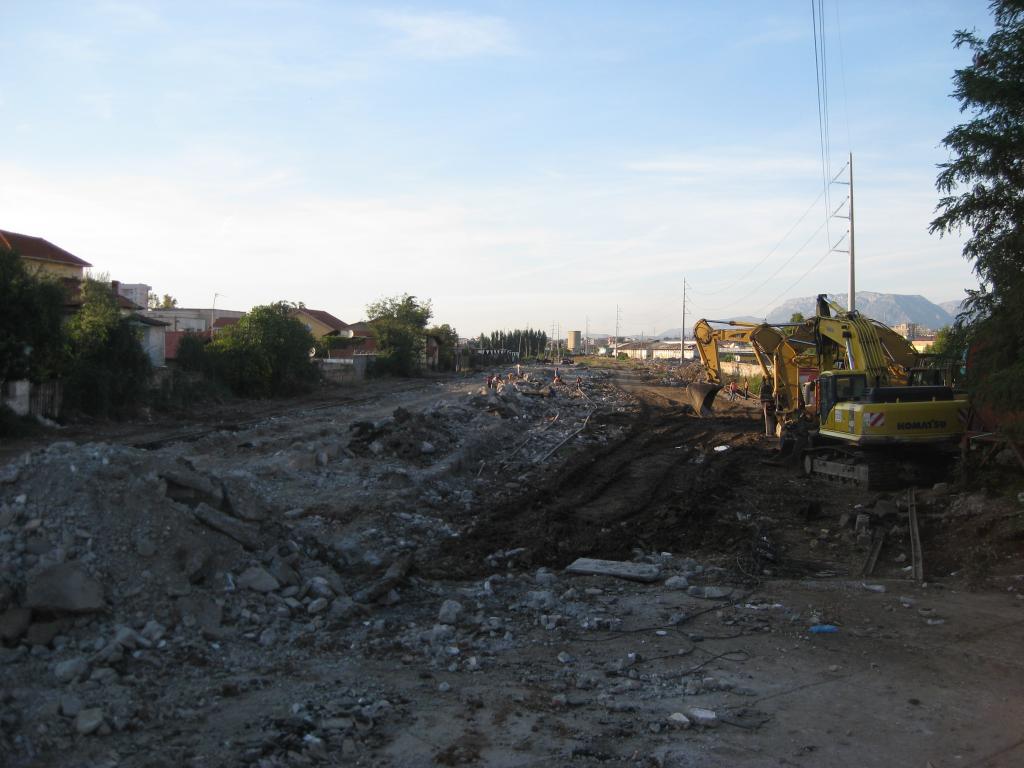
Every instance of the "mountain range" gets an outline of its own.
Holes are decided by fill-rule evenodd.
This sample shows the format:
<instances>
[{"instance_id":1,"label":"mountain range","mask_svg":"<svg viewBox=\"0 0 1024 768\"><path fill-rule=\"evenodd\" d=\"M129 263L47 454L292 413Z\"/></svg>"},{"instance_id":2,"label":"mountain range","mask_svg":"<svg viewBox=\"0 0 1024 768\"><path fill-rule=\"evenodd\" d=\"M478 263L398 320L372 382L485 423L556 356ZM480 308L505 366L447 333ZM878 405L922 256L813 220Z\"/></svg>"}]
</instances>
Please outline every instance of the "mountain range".
<instances>
[{"instance_id":1,"label":"mountain range","mask_svg":"<svg viewBox=\"0 0 1024 768\"><path fill-rule=\"evenodd\" d=\"M859 291L857 295L857 309L865 315L891 326L903 323L912 323L935 330L952 324L961 308L962 300L947 301L937 304L920 295L895 294ZM808 296L788 300L771 311L765 319L742 314L728 319L758 323L766 320L772 323L787 323L794 313L798 312L809 318L815 311L816 296ZM664 339L679 338L679 327L659 331L658 337ZM829 294L830 299L845 307L847 294ZM688 336L692 334L692 326L687 329Z\"/></svg>"},{"instance_id":2,"label":"mountain range","mask_svg":"<svg viewBox=\"0 0 1024 768\"><path fill-rule=\"evenodd\" d=\"M927 328L936 329L952 324L954 317L947 309L919 295L890 294L865 291L857 291L857 309L864 315L890 326L902 323L915 323ZM769 322L787 322L795 312L800 312L807 318L815 313L816 296L807 296L788 300L771 311L767 318ZM845 307L847 302L847 294L843 293L828 296L835 302ZM945 305L955 307L959 305L959 301L945 302Z\"/></svg>"}]
</instances>

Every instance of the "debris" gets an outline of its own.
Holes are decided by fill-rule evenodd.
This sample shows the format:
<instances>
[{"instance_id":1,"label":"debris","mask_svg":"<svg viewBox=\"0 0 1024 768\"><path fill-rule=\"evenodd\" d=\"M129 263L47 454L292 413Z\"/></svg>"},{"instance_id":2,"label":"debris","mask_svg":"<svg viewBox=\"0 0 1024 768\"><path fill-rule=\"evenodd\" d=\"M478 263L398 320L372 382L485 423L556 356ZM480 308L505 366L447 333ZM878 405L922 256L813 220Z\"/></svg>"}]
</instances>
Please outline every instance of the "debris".
<instances>
[{"instance_id":1,"label":"debris","mask_svg":"<svg viewBox=\"0 0 1024 768\"><path fill-rule=\"evenodd\" d=\"M716 727L719 721L716 712L710 709L698 707L691 707L686 710L685 714L692 723L704 727Z\"/></svg>"},{"instance_id":2,"label":"debris","mask_svg":"<svg viewBox=\"0 0 1024 768\"><path fill-rule=\"evenodd\" d=\"M75 723L75 728L78 733L84 735L88 735L93 733L100 729L104 722L104 712L102 708L94 707L95 708L82 709L78 712Z\"/></svg>"},{"instance_id":3,"label":"debris","mask_svg":"<svg viewBox=\"0 0 1024 768\"><path fill-rule=\"evenodd\" d=\"M578 558L565 569L566 573L577 575L599 575L646 583L651 583L659 580L660 572L658 566L652 564L582 558Z\"/></svg>"},{"instance_id":4,"label":"debris","mask_svg":"<svg viewBox=\"0 0 1024 768\"><path fill-rule=\"evenodd\" d=\"M669 724L673 727L682 730L690 728L691 722L687 716L680 712L674 712L668 717Z\"/></svg>"},{"instance_id":5,"label":"debris","mask_svg":"<svg viewBox=\"0 0 1024 768\"><path fill-rule=\"evenodd\" d=\"M441 624L456 625L463 610L463 606L458 601L452 600L445 600L440 607L438 615L438 620Z\"/></svg>"},{"instance_id":6,"label":"debris","mask_svg":"<svg viewBox=\"0 0 1024 768\"><path fill-rule=\"evenodd\" d=\"M197 520L213 529L230 537L247 549L253 550L257 548L259 542L258 531L248 524L215 509L203 501L196 506L193 512Z\"/></svg>"},{"instance_id":7,"label":"debris","mask_svg":"<svg viewBox=\"0 0 1024 768\"><path fill-rule=\"evenodd\" d=\"M808 630L809 633L814 634L830 634L840 632L839 627L833 624L817 624L811 626Z\"/></svg>"},{"instance_id":8,"label":"debris","mask_svg":"<svg viewBox=\"0 0 1024 768\"><path fill-rule=\"evenodd\" d=\"M677 575L669 578L664 582L664 586L669 589L686 589L690 586L688 580L685 576Z\"/></svg>"},{"instance_id":9,"label":"debris","mask_svg":"<svg viewBox=\"0 0 1024 768\"><path fill-rule=\"evenodd\" d=\"M26 589L25 606L36 610L76 613L89 613L103 610L105 605L102 585L78 562L67 562L51 566L29 579Z\"/></svg>"},{"instance_id":10,"label":"debris","mask_svg":"<svg viewBox=\"0 0 1024 768\"><path fill-rule=\"evenodd\" d=\"M688 595L696 598L712 600L716 600L726 598L732 595L733 589L728 587L716 586L690 586L687 591Z\"/></svg>"},{"instance_id":11,"label":"debris","mask_svg":"<svg viewBox=\"0 0 1024 768\"><path fill-rule=\"evenodd\" d=\"M262 593L268 593L276 590L281 586L276 578L263 568L258 566L254 566L249 568L240 575L237 580L237 586L241 589L248 589Z\"/></svg>"},{"instance_id":12,"label":"debris","mask_svg":"<svg viewBox=\"0 0 1024 768\"><path fill-rule=\"evenodd\" d=\"M881 584L874 584L862 583L862 586L865 590L877 593L885 593L887 590L886 586Z\"/></svg>"}]
</instances>

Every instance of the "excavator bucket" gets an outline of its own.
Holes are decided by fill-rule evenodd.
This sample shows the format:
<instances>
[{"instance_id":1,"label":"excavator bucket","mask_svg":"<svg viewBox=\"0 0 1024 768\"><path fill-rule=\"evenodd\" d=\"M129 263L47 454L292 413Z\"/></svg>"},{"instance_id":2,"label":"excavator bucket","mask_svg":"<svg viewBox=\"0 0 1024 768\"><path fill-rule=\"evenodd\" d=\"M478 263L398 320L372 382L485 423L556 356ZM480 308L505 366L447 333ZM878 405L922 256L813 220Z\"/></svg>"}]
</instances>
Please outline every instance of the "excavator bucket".
<instances>
[{"instance_id":1,"label":"excavator bucket","mask_svg":"<svg viewBox=\"0 0 1024 768\"><path fill-rule=\"evenodd\" d=\"M712 406L714 400L717 394L722 388L720 385L707 383L691 383L686 388L687 398L695 413L703 417L709 417L713 415Z\"/></svg>"}]
</instances>

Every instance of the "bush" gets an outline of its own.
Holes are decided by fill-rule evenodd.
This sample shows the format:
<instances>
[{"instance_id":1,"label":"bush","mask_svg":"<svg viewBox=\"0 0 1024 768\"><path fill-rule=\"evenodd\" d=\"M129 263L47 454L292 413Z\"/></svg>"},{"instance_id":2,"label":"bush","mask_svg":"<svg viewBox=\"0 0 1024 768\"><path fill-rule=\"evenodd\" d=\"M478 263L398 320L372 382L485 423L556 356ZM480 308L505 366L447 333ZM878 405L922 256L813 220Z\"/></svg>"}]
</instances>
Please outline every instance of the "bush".
<instances>
[{"instance_id":1,"label":"bush","mask_svg":"<svg viewBox=\"0 0 1024 768\"><path fill-rule=\"evenodd\" d=\"M59 374L64 353L64 338L62 326L65 289L56 281L30 273L16 252L0 247L0 382L27 378L38 382Z\"/></svg>"},{"instance_id":2,"label":"bush","mask_svg":"<svg viewBox=\"0 0 1024 768\"><path fill-rule=\"evenodd\" d=\"M151 363L140 342L140 332L130 318L122 318L109 283L87 277L82 286L83 307L67 324L68 347L67 372L64 381L64 408L100 417L119 416L131 413L144 398L151 371Z\"/></svg>"},{"instance_id":3,"label":"bush","mask_svg":"<svg viewBox=\"0 0 1024 768\"><path fill-rule=\"evenodd\" d=\"M255 307L236 324L224 330L205 349L211 372L228 386L236 395L248 397L286 396L309 390L318 380L319 372L309 359L309 351L314 345L313 337L303 324L291 314L294 306L285 301L273 304Z\"/></svg>"}]
</instances>

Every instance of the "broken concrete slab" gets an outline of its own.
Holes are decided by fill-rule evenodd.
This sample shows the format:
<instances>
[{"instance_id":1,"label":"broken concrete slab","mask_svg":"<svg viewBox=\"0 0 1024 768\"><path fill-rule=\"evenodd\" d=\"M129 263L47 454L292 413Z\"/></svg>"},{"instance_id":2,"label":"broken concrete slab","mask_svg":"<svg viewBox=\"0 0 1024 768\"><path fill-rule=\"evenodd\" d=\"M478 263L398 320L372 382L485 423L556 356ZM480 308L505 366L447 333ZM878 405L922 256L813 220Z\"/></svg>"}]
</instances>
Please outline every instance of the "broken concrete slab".
<instances>
[{"instance_id":1,"label":"broken concrete slab","mask_svg":"<svg viewBox=\"0 0 1024 768\"><path fill-rule=\"evenodd\" d=\"M219 506L223 499L223 492L220 486L205 476L191 470L183 468L173 468L161 472L159 476L166 482L167 488L166 494L170 499L191 505L201 502L209 502Z\"/></svg>"},{"instance_id":2,"label":"broken concrete slab","mask_svg":"<svg viewBox=\"0 0 1024 768\"><path fill-rule=\"evenodd\" d=\"M596 575L607 576L645 583L650 583L660 580L660 569L656 565L645 563L639 563L593 559L589 558L579 558L565 569L565 573L579 575Z\"/></svg>"},{"instance_id":3,"label":"broken concrete slab","mask_svg":"<svg viewBox=\"0 0 1024 768\"><path fill-rule=\"evenodd\" d=\"M83 566L76 562L67 562L50 566L29 579L26 590L25 607L38 610L77 613L86 613L100 611L105 608L103 586Z\"/></svg>"},{"instance_id":4,"label":"broken concrete slab","mask_svg":"<svg viewBox=\"0 0 1024 768\"><path fill-rule=\"evenodd\" d=\"M197 520L210 527L230 537L247 549L255 549L258 544L258 533L253 527L231 516L217 510L205 503L199 503L193 512Z\"/></svg>"},{"instance_id":5,"label":"broken concrete slab","mask_svg":"<svg viewBox=\"0 0 1024 768\"><path fill-rule=\"evenodd\" d=\"M234 516L243 520L257 522L267 519L271 513L271 508L263 496L256 492L250 483L243 478L229 476L222 478L222 485L227 508Z\"/></svg>"}]
</instances>

